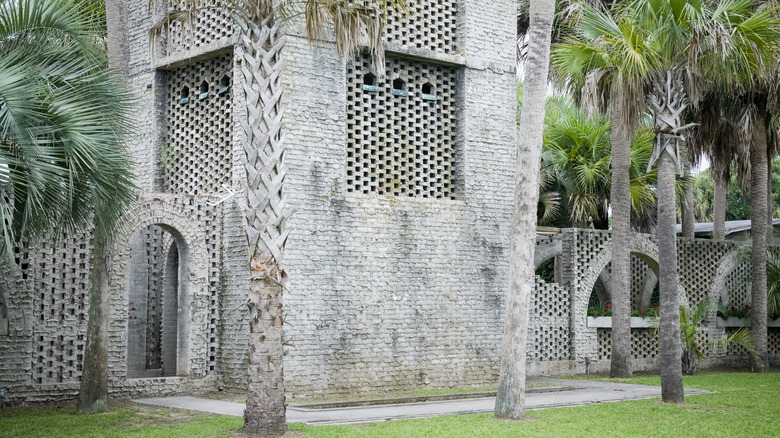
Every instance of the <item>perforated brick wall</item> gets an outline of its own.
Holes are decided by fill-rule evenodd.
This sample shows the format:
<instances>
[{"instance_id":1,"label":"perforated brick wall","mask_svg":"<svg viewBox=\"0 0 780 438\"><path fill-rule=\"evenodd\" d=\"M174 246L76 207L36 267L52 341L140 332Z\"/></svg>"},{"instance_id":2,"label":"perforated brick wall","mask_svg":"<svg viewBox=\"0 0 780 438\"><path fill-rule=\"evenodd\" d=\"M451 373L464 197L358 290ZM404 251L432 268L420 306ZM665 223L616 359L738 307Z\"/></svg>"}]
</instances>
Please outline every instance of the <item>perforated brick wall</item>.
<instances>
[{"instance_id":1,"label":"perforated brick wall","mask_svg":"<svg viewBox=\"0 0 780 438\"><path fill-rule=\"evenodd\" d=\"M434 64L388 57L386 77L381 80L372 70L371 59L365 55L347 66L347 134L346 179L348 192L411 197L455 199L459 188L455 175L459 157L456 149L457 121L453 106L456 98L457 84L455 69Z\"/></svg>"},{"instance_id":2,"label":"perforated brick wall","mask_svg":"<svg viewBox=\"0 0 780 438\"><path fill-rule=\"evenodd\" d=\"M160 149L159 158L165 177L165 191L170 193L204 195L222 192L222 185L231 185L232 157L232 122L233 114L232 87L233 55L224 55L219 57L169 71L169 85L167 97L168 122L165 143Z\"/></svg>"},{"instance_id":3,"label":"perforated brick wall","mask_svg":"<svg viewBox=\"0 0 780 438\"><path fill-rule=\"evenodd\" d=\"M224 7L216 7L216 1L207 1L199 3L200 10L185 24L176 21L172 22L168 31L163 35L159 48L161 56L171 55L175 53L198 48L218 40L231 37L234 32L234 22ZM183 5L176 1L172 0L169 7L173 9L184 9Z\"/></svg>"},{"instance_id":4,"label":"perforated brick wall","mask_svg":"<svg viewBox=\"0 0 780 438\"><path fill-rule=\"evenodd\" d=\"M632 358L636 360L655 360L659 357L658 338L655 334L653 329L631 329L631 346ZM598 329L598 358L604 360L609 360L611 357L611 329Z\"/></svg>"},{"instance_id":5,"label":"perforated brick wall","mask_svg":"<svg viewBox=\"0 0 780 438\"><path fill-rule=\"evenodd\" d=\"M728 243L698 239L678 239L678 274L681 284L685 289L689 301L689 305L694 306L700 301L708 296L710 287L717 275L717 271L724 257L731 248L732 244ZM741 288L736 284L740 281L744 281L741 272L735 272L728 282L729 288L733 288L737 297Z\"/></svg>"},{"instance_id":6,"label":"perforated brick wall","mask_svg":"<svg viewBox=\"0 0 780 438\"><path fill-rule=\"evenodd\" d=\"M391 10L389 18L385 27L385 40L389 43L447 54L455 54L458 49L458 8L459 0L422 0L409 2L410 8L406 13L397 13Z\"/></svg>"},{"instance_id":7,"label":"perforated brick wall","mask_svg":"<svg viewBox=\"0 0 780 438\"><path fill-rule=\"evenodd\" d=\"M530 303L529 312L529 331L527 349L527 360L538 361L569 360L571 344L569 323L570 313L570 304L569 291L558 284L545 282L537 276L535 280L536 284Z\"/></svg>"},{"instance_id":8,"label":"perforated brick wall","mask_svg":"<svg viewBox=\"0 0 780 438\"><path fill-rule=\"evenodd\" d=\"M34 307L36 318L33 334L32 383L42 384L76 382L80 378L85 342L86 327L89 307L89 292L91 283L92 249L91 236L87 233L80 233L71 236L62 234L56 241L40 243L30 254L33 267L35 293Z\"/></svg>"}]
</instances>

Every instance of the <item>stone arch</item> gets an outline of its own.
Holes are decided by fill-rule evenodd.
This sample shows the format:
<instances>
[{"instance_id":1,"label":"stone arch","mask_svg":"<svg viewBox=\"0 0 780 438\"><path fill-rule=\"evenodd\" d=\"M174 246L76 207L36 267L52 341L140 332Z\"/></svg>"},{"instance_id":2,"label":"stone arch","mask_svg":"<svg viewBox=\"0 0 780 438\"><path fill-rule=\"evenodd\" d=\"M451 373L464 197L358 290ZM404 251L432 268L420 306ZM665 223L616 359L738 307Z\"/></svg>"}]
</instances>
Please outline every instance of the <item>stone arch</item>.
<instances>
[{"instance_id":1,"label":"stone arch","mask_svg":"<svg viewBox=\"0 0 780 438\"><path fill-rule=\"evenodd\" d=\"M534 269L538 268L545 262L552 258L560 256L562 253L562 242L560 238L556 239L552 239L551 243L536 244L534 255Z\"/></svg>"},{"instance_id":2,"label":"stone arch","mask_svg":"<svg viewBox=\"0 0 780 438\"><path fill-rule=\"evenodd\" d=\"M206 374L207 367L208 275L208 253L205 243L206 233L197 220L171 202L166 202L166 198L159 196L142 203L132 210L120 226L112 245L110 276L112 325L110 329L110 355L117 365L112 371L112 378L126 379L128 369L127 362L128 330L131 240L136 235L149 226L157 225L172 236L178 264L178 308L176 368L175 374L179 376L201 377Z\"/></svg>"},{"instance_id":3,"label":"stone arch","mask_svg":"<svg viewBox=\"0 0 780 438\"><path fill-rule=\"evenodd\" d=\"M651 235L633 233L631 241L630 254L637 257L641 260L655 273L657 278L659 274L658 255L658 248L657 244ZM581 292L589 296L601 274L610 262L612 258L611 251L611 247L608 243L602 250L591 262L589 267L583 276ZM653 289L647 287L642 293L639 302L646 306L650 299ZM681 305L688 305L687 295L681 283L679 283L678 290Z\"/></svg>"},{"instance_id":4,"label":"stone arch","mask_svg":"<svg viewBox=\"0 0 780 438\"><path fill-rule=\"evenodd\" d=\"M744 256L741 249L737 248L730 251L722 257L717 269L716 274L708 293L709 298L720 301L724 304L730 304L731 299L727 285L727 281L729 276L734 270L738 268L739 264L744 262Z\"/></svg>"}]
</instances>

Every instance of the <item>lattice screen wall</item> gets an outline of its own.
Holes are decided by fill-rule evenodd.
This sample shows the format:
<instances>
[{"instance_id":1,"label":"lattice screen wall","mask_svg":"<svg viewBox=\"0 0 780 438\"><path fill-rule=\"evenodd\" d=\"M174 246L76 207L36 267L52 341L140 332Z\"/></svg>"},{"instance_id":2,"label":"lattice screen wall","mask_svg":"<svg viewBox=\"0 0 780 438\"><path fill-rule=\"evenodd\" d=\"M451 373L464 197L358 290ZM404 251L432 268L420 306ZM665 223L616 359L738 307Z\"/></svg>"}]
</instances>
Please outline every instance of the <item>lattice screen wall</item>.
<instances>
[{"instance_id":1,"label":"lattice screen wall","mask_svg":"<svg viewBox=\"0 0 780 438\"><path fill-rule=\"evenodd\" d=\"M62 236L55 242L35 244L29 254L17 253L17 264L23 268L23 275L32 277L35 294L33 303L36 322L33 326L31 384L48 384L77 382L81 374L87 322L88 317L92 262L92 244L90 233L80 233L73 236ZM207 234L203 238L209 251L209 310L207 350L208 354L208 373L216 372L219 353L219 324L222 257L221 253L222 217L220 208L202 202L196 203L186 197L175 201L187 210L191 217L202 225ZM145 232L149 240L149 255L158 265L165 262L165 250L170 247L171 236L157 227L151 227Z\"/></svg>"},{"instance_id":2,"label":"lattice screen wall","mask_svg":"<svg viewBox=\"0 0 780 438\"><path fill-rule=\"evenodd\" d=\"M229 14L224 8L210 7L215 5L216 1L205 1L198 5L201 9L190 23L184 25L175 21L171 22L168 32L163 35L156 48L156 53L160 51L159 55L164 56L187 50L194 49L221 39L231 37L235 31L234 23ZM179 2L172 0L169 7L183 10L184 6Z\"/></svg>"},{"instance_id":3,"label":"lattice screen wall","mask_svg":"<svg viewBox=\"0 0 780 438\"><path fill-rule=\"evenodd\" d=\"M434 64L388 57L386 78L380 81L371 70L371 59L365 55L347 66L347 191L357 193L430 198L456 198L460 184L456 180L458 157L456 150L456 116L454 110L457 82L455 69Z\"/></svg>"},{"instance_id":4,"label":"lattice screen wall","mask_svg":"<svg viewBox=\"0 0 780 438\"><path fill-rule=\"evenodd\" d=\"M458 31L457 27L458 5L458 0L423 0L410 3L410 11L404 16L399 18L397 14L391 11L385 29L385 41L406 46L433 51L446 54L453 54L457 52L458 43L457 39Z\"/></svg>"},{"instance_id":5,"label":"lattice screen wall","mask_svg":"<svg viewBox=\"0 0 780 438\"><path fill-rule=\"evenodd\" d=\"M54 242L45 242L35 246L30 255L35 267L33 274L35 295L34 306L37 321L34 325L32 368L32 383L46 384L78 381L81 374L89 306L89 294L91 282L92 258L92 245L90 233L79 233L72 236L64 235Z\"/></svg>"},{"instance_id":6,"label":"lattice screen wall","mask_svg":"<svg viewBox=\"0 0 780 438\"><path fill-rule=\"evenodd\" d=\"M640 360L653 360L659 357L658 337L654 334L654 329L631 329L631 344L632 358ZM597 333L598 343L598 358L607 360L611 359L611 329L605 329L599 328Z\"/></svg>"},{"instance_id":7,"label":"lattice screen wall","mask_svg":"<svg viewBox=\"0 0 780 438\"><path fill-rule=\"evenodd\" d=\"M768 340L767 338L768 346L768 352L770 356L780 356L780 328L769 327L768 330Z\"/></svg>"},{"instance_id":8,"label":"lattice screen wall","mask_svg":"<svg viewBox=\"0 0 780 438\"><path fill-rule=\"evenodd\" d=\"M232 136L232 113L233 107L231 87L232 83L233 61L232 55L228 54L220 57L170 71L168 99L168 118L166 139L160 153L161 164L164 169L166 192L184 194L212 194L220 192L222 184L230 185L232 164L231 144Z\"/></svg>"},{"instance_id":9,"label":"lattice screen wall","mask_svg":"<svg viewBox=\"0 0 780 438\"><path fill-rule=\"evenodd\" d=\"M542 361L569 360L571 355L571 337L569 320L570 310L570 296L569 291L554 283L547 283L537 276L534 290L529 309L529 328L527 350L527 356L529 360Z\"/></svg>"},{"instance_id":10,"label":"lattice screen wall","mask_svg":"<svg viewBox=\"0 0 780 438\"><path fill-rule=\"evenodd\" d=\"M690 306L694 306L708 295L711 286L717 275L717 271L723 258L732 247L721 242L697 240L689 240L683 239L678 241L678 274L681 284L685 289Z\"/></svg>"},{"instance_id":11,"label":"lattice screen wall","mask_svg":"<svg viewBox=\"0 0 780 438\"><path fill-rule=\"evenodd\" d=\"M740 261L736 267L726 276L725 287L729 298L729 302L724 304L738 308L742 308L751 303L751 262L748 258Z\"/></svg>"}]
</instances>

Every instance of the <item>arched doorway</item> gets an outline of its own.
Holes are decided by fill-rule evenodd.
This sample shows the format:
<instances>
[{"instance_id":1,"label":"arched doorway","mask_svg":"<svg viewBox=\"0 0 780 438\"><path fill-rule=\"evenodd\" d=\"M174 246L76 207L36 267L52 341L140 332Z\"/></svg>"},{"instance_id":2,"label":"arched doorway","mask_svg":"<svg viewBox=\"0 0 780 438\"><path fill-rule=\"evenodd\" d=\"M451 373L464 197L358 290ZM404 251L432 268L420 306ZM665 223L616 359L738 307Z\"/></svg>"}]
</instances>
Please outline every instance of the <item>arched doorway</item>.
<instances>
[{"instance_id":1,"label":"arched doorway","mask_svg":"<svg viewBox=\"0 0 780 438\"><path fill-rule=\"evenodd\" d=\"M129 378L178 376L182 357L186 357L186 318L179 318L187 307L187 297L180 279L183 272L187 272L186 259L182 257L181 240L175 230L155 224L150 225L136 233L130 241L130 250L128 308L127 373Z\"/></svg>"}]
</instances>

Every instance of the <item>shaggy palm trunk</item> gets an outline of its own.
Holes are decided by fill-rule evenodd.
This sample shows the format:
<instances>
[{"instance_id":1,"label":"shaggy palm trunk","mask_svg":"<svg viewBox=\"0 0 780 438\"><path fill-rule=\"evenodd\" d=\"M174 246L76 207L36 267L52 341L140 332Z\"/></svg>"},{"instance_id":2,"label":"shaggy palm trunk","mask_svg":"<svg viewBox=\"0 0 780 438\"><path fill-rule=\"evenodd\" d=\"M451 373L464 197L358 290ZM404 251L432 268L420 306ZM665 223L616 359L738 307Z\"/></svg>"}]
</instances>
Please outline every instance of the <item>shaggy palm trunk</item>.
<instances>
[{"instance_id":1,"label":"shaggy palm trunk","mask_svg":"<svg viewBox=\"0 0 780 438\"><path fill-rule=\"evenodd\" d=\"M751 170L751 200L750 211L752 240L751 265L751 327L752 339L757 353L763 364L754 364L756 369L763 372L768 371L767 316L767 277L766 264L767 242L767 227L766 223L767 213L767 151L765 110L766 104L765 100L761 99L757 106L754 137L751 146L750 154Z\"/></svg>"},{"instance_id":2,"label":"shaggy palm trunk","mask_svg":"<svg viewBox=\"0 0 780 438\"><path fill-rule=\"evenodd\" d=\"M281 72L284 38L277 23L269 16L260 23L240 18L236 20L241 29L242 75L246 114L241 123L244 135L242 161L246 171L246 179L243 184L244 198L241 204L244 215L244 226L248 241L250 258L250 283L248 303L249 311L248 388L246 408L244 416L244 432L253 435L270 436L283 435L286 429L286 411L283 366L283 343L282 282L285 274L281 268L283 251L287 236L285 221L288 215L282 190L286 168L283 161L285 151L281 133L283 110Z\"/></svg>"},{"instance_id":3,"label":"shaggy palm trunk","mask_svg":"<svg viewBox=\"0 0 780 438\"><path fill-rule=\"evenodd\" d=\"M631 205L630 182L630 141L621 125L622 103L620 98L611 98L610 103L610 113L612 148L612 179L611 183L612 229L611 293L612 315L612 350L610 372L610 377L627 378L632 377L630 314L631 310L630 295L630 217Z\"/></svg>"},{"instance_id":4,"label":"shaggy palm trunk","mask_svg":"<svg viewBox=\"0 0 780 438\"><path fill-rule=\"evenodd\" d=\"M723 240L725 237L725 220L727 193L728 183L721 178L716 176L714 179L714 194L712 220L713 220L713 239L718 240Z\"/></svg>"},{"instance_id":5,"label":"shaggy palm trunk","mask_svg":"<svg viewBox=\"0 0 780 438\"><path fill-rule=\"evenodd\" d=\"M682 375L681 341L680 332L678 282L677 266L675 194L675 165L670 154L664 150L658 160L658 227L660 310L660 358L662 393L663 402L684 402Z\"/></svg>"},{"instance_id":6,"label":"shaggy palm trunk","mask_svg":"<svg viewBox=\"0 0 780 438\"><path fill-rule=\"evenodd\" d=\"M108 411L108 323L110 311L107 291L109 287L108 262L109 258L106 239L102 234L96 233L94 237L92 277L85 350L77 406L77 413L89 414Z\"/></svg>"},{"instance_id":7,"label":"shaggy palm trunk","mask_svg":"<svg viewBox=\"0 0 780 438\"><path fill-rule=\"evenodd\" d=\"M552 23L554 14L554 0L531 0L529 48L525 77L523 109L520 124L523 133L520 137L514 196L515 205L512 219L510 265L510 284L505 309L501 366L495 408L495 417L516 420L523 419L525 410L525 375L528 316L528 301L534 287L534 272L533 263L535 243L535 230L540 166Z\"/></svg>"}]
</instances>

